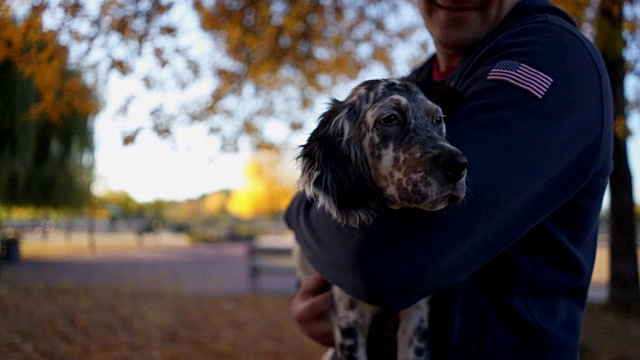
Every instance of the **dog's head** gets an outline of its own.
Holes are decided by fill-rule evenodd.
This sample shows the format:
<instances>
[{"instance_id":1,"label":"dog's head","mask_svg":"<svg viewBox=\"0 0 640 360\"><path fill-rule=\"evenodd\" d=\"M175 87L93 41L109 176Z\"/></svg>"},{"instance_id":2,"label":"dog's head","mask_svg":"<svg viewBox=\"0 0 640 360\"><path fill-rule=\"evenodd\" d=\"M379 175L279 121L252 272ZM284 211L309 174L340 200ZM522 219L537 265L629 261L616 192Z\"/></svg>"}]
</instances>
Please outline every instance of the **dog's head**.
<instances>
[{"instance_id":1,"label":"dog's head","mask_svg":"<svg viewBox=\"0 0 640 360\"><path fill-rule=\"evenodd\" d=\"M467 161L463 154L445 139L444 115L437 105L429 101L415 85L407 81L394 79L367 80L356 87L344 101L333 99L328 110L321 116L317 128L311 133L298 158L301 169L300 185L303 191L341 223L353 226L369 225L378 210L386 206L393 208L410 207L433 211L461 201L465 194L465 180Z\"/></svg>"}]
</instances>

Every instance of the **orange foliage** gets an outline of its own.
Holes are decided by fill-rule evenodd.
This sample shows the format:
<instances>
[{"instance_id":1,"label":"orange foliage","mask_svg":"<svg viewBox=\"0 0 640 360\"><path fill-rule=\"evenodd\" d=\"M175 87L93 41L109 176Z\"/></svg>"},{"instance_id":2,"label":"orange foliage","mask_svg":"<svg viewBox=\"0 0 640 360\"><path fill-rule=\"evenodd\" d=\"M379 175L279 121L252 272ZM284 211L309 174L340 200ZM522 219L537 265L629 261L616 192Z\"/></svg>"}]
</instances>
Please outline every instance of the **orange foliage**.
<instances>
[{"instance_id":1,"label":"orange foliage","mask_svg":"<svg viewBox=\"0 0 640 360\"><path fill-rule=\"evenodd\" d=\"M231 70L222 68L217 70L217 74L223 81L213 98L220 99L232 92L239 92L239 85L248 80L260 87L271 89L284 86L292 73L303 78L305 82L304 86L319 91L327 88L318 81L318 74L328 74L333 83L339 77L355 78L362 69L371 64L372 59L391 69L392 61L385 50L408 36L416 28L410 25L406 28L398 29L398 24L391 26L388 21L389 15L398 11L403 2L391 3L378 0L346 3L342 1L327 2L313 1L245 1L231 0L217 1L210 7L205 6L202 1L196 0L193 4L199 15L204 29L222 37L229 56L240 65ZM361 45L371 48L372 55L363 58ZM385 34L385 37L376 38L375 34Z\"/></svg>"},{"instance_id":2,"label":"orange foliage","mask_svg":"<svg viewBox=\"0 0 640 360\"><path fill-rule=\"evenodd\" d=\"M401 16L405 9L416 6L412 0L394 1L371 0L365 1L309 1L281 0L259 1L223 0L212 2L194 0L194 5L204 30L212 34L216 45L229 59L213 70L220 84L213 90L210 103L205 112L211 114L222 114L215 121L235 124L236 133L250 139L257 148L273 148L264 126L265 119L276 118L287 125L291 131L301 130L300 121L294 115L296 110L311 108L317 99L325 97L336 84L356 78L369 66L380 65L388 70L389 75L394 74L394 64L390 50L414 34L416 30L425 31L415 9L415 22ZM235 97L250 98L261 109L249 115L224 101ZM278 109L278 104L289 103L295 105L284 110ZM415 58L423 59L427 53L416 51Z\"/></svg>"},{"instance_id":3,"label":"orange foliage","mask_svg":"<svg viewBox=\"0 0 640 360\"><path fill-rule=\"evenodd\" d=\"M243 219L250 219L258 217L267 217L282 214L295 192L295 182L296 176L283 163L279 153L275 151L261 151L249 163L245 171L249 184L244 188L233 191L226 206L229 213Z\"/></svg>"},{"instance_id":4,"label":"orange foliage","mask_svg":"<svg viewBox=\"0 0 640 360\"><path fill-rule=\"evenodd\" d=\"M582 25L586 19L587 11L591 5L592 1L590 0L551 0L551 2L561 8L574 18L576 22L580 25Z\"/></svg>"},{"instance_id":5,"label":"orange foliage","mask_svg":"<svg viewBox=\"0 0 640 360\"><path fill-rule=\"evenodd\" d=\"M230 195L226 192L215 192L205 196L203 200L203 206L205 214L208 218L214 218L223 214L226 210L226 204Z\"/></svg>"},{"instance_id":6,"label":"orange foliage","mask_svg":"<svg viewBox=\"0 0 640 360\"><path fill-rule=\"evenodd\" d=\"M26 115L28 119L44 118L56 123L75 115L86 119L98 111L99 106L92 92L84 82L79 72L69 71L68 66L68 52L67 48L59 44L56 32L43 30L42 17L45 6L34 6L29 14L20 21L16 21L10 8L2 1L0 5L0 62L8 61L16 65L19 72L34 82L38 95L37 101L30 109Z\"/></svg>"},{"instance_id":7,"label":"orange foliage","mask_svg":"<svg viewBox=\"0 0 640 360\"><path fill-rule=\"evenodd\" d=\"M14 6L25 10L27 2L0 0L0 60L11 56L20 61L22 72L34 79L42 97L41 105L34 108L30 115L45 114L54 120L60 119L73 106L86 114L95 112L97 105L75 86L64 87L60 78L68 57L67 49L59 44L61 39L72 50L73 58L101 82L113 71L124 76L136 76L151 90L184 87L206 75L217 81L211 94L200 103L187 104L177 111L162 109L162 117L170 120L158 125L151 115L151 125L143 128L152 130L162 137L169 136L174 119L211 122L211 128L221 128L222 148L234 149L238 138L245 138L258 148L274 147L264 128L265 119L287 122L292 132L301 129L300 122L294 115L296 110L311 108L317 96L324 96L332 86L346 79L354 79L364 69L377 63L391 71L393 64L389 49L413 35L413 28L423 30L420 21L405 21L402 8L415 5L412 0L392 1L375 0L337 1L300 1L288 0L250 1L232 0L179 2L175 0L98 0L90 2L78 0L39 1L26 16L13 23ZM207 60L197 58L188 46L180 41L191 26L183 23L186 11L192 11L199 18L201 30L209 34L215 50ZM238 98L259 103L250 110L235 105ZM135 140L135 134L126 134L125 144ZM283 111L277 107L283 103L294 104ZM47 31L43 30L42 18L47 18ZM424 53L416 51L415 57L425 57ZM201 69L211 69L210 73L204 75ZM125 116L127 107L122 111L118 116ZM177 116L165 115L171 111Z\"/></svg>"},{"instance_id":8,"label":"orange foliage","mask_svg":"<svg viewBox=\"0 0 640 360\"><path fill-rule=\"evenodd\" d=\"M41 103L32 110L30 116L45 115L56 121L73 108L84 114L94 113L98 106L83 89L79 76L63 72L67 59L67 49L59 44L60 39L88 54L101 54L88 66L93 70L116 72L124 76L138 75L149 90L159 89L170 81L159 76L170 74L177 85L183 87L207 75L216 80L210 95L200 103L187 104L174 116L168 116L164 108L159 115L150 114L150 129L162 137L170 136L173 122L186 116L193 122L207 121L221 139L222 149L236 149L238 137L248 139L256 147L273 148L264 125L270 119L286 123L292 132L305 128L295 110L309 109L317 99L325 97L335 85L358 76L370 65L382 65L394 76L394 47L406 42L413 46L411 60L416 61L427 57L426 41L416 45L415 34L425 31L413 1L355 0L351 1L243 0L192 1L187 3L170 0L97 0L91 3L77 0L42 1L17 23L12 18L12 2L0 0L0 58L15 61L24 74L33 78L42 96ZM186 28L177 10L193 10L200 21L200 29L209 34L214 50L206 63L198 58L178 41ZM579 24L596 22L597 13L589 10L592 0L551 0L574 17ZM43 31L42 20L44 12L56 13L55 31ZM145 74L135 74L137 62L152 58L153 67ZM134 141L138 130L125 135L125 144ZM238 99L247 100L247 106L238 106ZM124 106L118 116L126 115L128 106ZM405 15L414 11L414 18ZM284 103L293 105L282 109Z\"/></svg>"}]
</instances>

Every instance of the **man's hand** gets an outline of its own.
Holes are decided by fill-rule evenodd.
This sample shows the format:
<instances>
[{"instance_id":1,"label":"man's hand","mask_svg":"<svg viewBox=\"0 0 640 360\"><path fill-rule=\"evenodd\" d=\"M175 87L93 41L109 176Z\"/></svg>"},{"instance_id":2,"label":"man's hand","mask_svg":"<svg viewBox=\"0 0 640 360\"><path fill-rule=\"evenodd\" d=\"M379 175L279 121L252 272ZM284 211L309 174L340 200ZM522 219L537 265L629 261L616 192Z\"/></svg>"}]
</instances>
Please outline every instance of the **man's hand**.
<instances>
[{"instance_id":1,"label":"man's hand","mask_svg":"<svg viewBox=\"0 0 640 360\"><path fill-rule=\"evenodd\" d=\"M313 275L304 281L292 301L290 306L290 310L293 318L302 332L311 339L327 347L332 347L334 342L330 317L330 311L333 305L333 298L330 284L319 275Z\"/></svg>"}]
</instances>

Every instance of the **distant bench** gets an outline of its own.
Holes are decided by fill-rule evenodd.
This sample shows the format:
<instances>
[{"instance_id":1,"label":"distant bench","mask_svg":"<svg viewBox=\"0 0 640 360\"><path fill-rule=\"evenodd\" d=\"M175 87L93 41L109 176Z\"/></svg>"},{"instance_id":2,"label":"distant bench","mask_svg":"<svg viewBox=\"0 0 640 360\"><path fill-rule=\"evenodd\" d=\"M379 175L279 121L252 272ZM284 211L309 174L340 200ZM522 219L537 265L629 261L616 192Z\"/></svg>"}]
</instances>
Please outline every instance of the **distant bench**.
<instances>
[{"instance_id":1,"label":"distant bench","mask_svg":"<svg viewBox=\"0 0 640 360\"><path fill-rule=\"evenodd\" d=\"M292 247L284 245L282 246L258 244L254 242L250 242L249 249L249 274L253 293L258 292L260 278L264 275L291 275L295 274L295 267L292 254Z\"/></svg>"}]
</instances>

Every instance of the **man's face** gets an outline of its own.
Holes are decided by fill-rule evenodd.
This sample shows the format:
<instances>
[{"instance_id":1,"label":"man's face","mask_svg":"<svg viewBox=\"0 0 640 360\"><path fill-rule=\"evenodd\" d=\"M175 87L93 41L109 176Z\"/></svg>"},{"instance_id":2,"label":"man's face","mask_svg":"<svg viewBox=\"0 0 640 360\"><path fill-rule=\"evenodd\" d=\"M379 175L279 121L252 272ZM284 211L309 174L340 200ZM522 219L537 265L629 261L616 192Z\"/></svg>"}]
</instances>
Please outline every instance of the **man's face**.
<instances>
[{"instance_id":1,"label":"man's face","mask_svg":"<svg viewBox=\"0 0 640 360\"><path fill-rule=\"evenodd\" d=\"M437 48L457 52L464 52L466 48L477 43L493 30L519 0L417 0L425 24L435 42Z\"/></svg>"}]
</instances>

